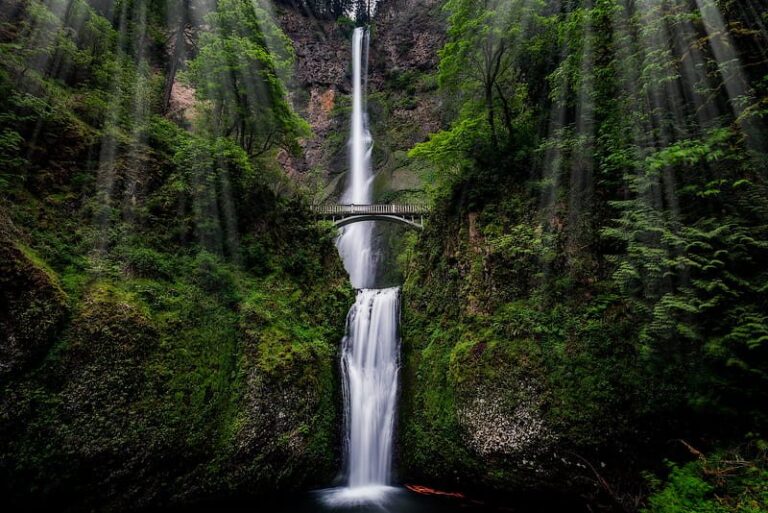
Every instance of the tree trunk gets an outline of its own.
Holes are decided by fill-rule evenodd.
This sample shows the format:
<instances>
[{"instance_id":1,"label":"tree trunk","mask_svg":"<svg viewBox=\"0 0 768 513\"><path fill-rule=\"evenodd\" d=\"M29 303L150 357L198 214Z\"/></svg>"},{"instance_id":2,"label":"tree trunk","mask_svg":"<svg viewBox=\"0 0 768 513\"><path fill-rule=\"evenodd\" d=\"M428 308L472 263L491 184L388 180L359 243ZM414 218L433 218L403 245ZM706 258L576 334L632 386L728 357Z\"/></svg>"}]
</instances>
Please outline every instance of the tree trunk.
<instances>
[{"instance_id":1,"label":"tree trunk","mask_svg":"<svg viewBox=\"0 0 768 513\"><path fill-rule=\"evenodd\" d=\"M511 138L513 133L512 114L509 103L503 93L501 86L497 82L496 87L497 91L502 104L503 124L508 133L507 136L507 144L512 143Z\"/></svg>"},{"instance_id":2,"label":"tree trunk","mask_svg":"<svg viewBox=\"0 0 768 513\"><path fill-rule=\"evenodd\" d=\"M495 111L493 97L492 83L486 84L485 93L485 100L488 113L488 121L491 132L491 141L494 149L498 149L498 144L496 128Z\"/></svg>"},{"instance_id":3,"label":"tree trunk","mask_svg":"<svg viewBox=\"0 0 768 513\"><path fill-rule=\"evenodd\" d=\"M178 17L178 24L175 32L174 41L174 47L168 72L166 75L164 87L162 107L162 112L167 113L170 106L170 101L173 87L178 69L186 50L185 31L189 17L189 8L190 10L189 0L184 0L179 7L181 10Z\"/></svg>"}]
</instances>

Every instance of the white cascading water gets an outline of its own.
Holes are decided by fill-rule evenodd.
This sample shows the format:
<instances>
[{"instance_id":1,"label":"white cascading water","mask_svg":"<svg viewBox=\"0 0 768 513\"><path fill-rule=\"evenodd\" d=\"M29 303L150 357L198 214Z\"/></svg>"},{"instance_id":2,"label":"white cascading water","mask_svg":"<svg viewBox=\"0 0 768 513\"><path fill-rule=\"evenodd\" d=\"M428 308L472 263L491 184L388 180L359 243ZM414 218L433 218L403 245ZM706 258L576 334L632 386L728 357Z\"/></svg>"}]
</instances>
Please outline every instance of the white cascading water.
<instances>
[{"instance_id":1,"label":"white cascading water","mask_svg":"<svg viewBox=\"0 0 768 513\"><path fill-rule=\"evenodd\" d=\"M342 371L345 381L345 390L347 433L347 457L348 487L355 488L388 484L390 478L394 421L397 395L398 351L399 288L363 289L358 292L357 299L349 314L347 332L343 342Z\"/></svg>"},{"instance_id":2,"label":"white cascading water","mask_svg":"<svg viewBox=\"0 0 768 513\"><path fill-rule=\"evenodd\" d=\"M345 450L347 486L328 491L325 496L327 504L344 505L378 501L393 488L389 486L391 470L394 423L396 412L399 344L398 328L399 318L399 288L374 289L377 272L377 261L372 250L372 221L348 225L337 239L337 246L354 287L358 288L357 298L348 315L346 333L342 345L342 370L345 406L346 444ZM372 197L372 175L370 161L372 141L368 128L365 104L365 87L368 35L365 28L356 28L353 35L353 107L349 145L350 157L350 170L347 188L342 199L344 203L369 204Z\"/></svg>"},{"instance_id":3,"label":"white cascading water","mask_svg":"<svg viewBox=\"0 0 768 513\"><path fill-rule=\"evenodd\" d=\"M348 143L350 159L347 187L341 199L342 204L371 204L372 194L372 174L370 162L372 147L372 138L369 130L365 102L365 86L368 40L367 31L363 28L355 28L353 35L352 57L353 61L353 102L350 136ZM353 287L360 289L372 286L376 275L375 260L372 254L372 244L373 222L354 223L344 228L336 243Z\"/></svg>"}]
</instances>

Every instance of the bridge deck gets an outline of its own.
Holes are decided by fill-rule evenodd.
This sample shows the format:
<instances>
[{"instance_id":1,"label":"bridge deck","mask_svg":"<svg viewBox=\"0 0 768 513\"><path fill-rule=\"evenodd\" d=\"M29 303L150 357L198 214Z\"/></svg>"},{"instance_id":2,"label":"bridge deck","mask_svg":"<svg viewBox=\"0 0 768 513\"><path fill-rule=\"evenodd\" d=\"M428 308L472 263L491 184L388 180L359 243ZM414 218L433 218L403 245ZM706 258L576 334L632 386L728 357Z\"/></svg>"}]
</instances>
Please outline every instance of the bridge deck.
<instances>
[{"instance_id":1,"label":"bridge deck","mask_svg":"<svg viewBox=\"0 0 768 513\"><path fill-rule=\"evenodd\" d=\"M323 217L333 217L346 216L365 215L369 216L374 215L419 216L428 214L428 210L425 205L409 204L378 204L366 205L344 204L325 204L312 207L313 212L317 215Z\"/></svg>"},{"instance_id":2,"label":"bridge deck","mask_svg":"<svg viewBox=\"0 0 768 513\"><path fill-rule=\"evenodd\" d=\"M354 223L368 221L382 221L399 223L413 228L424 229L424 218L429 211L425 205L413 204L378 204L366 205L344 204L325 204L311 207L317 218L331 220L338 227L343 227Z\"/></svg>"}]
</instances>

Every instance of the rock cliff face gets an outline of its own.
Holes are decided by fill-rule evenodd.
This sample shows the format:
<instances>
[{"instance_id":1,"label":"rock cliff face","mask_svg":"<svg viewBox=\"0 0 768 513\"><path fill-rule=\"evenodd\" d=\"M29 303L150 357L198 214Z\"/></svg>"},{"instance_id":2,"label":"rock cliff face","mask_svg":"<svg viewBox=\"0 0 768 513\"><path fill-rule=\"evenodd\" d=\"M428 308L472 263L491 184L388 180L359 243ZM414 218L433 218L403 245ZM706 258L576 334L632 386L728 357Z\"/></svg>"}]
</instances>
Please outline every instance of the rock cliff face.
<instances>
[{"instance_id":1,"label":"rock cliff face","mask_svg":"<svg viewBox=\"0 0 768 513\"><path fill-rule=\"evenodd\" d=\"M435 94L435 80L433 76L437 66L437 51L443 44L444 24L437 0L383 0L379 5L377 14L372 24L369 61L369 115L374 141L374 169L377 175L376 194L382 200L391 200L403 194L419 194L422 188L422 169L408 160L405 154L415 143L423 140L441 127L440 103ZM304 155L298 159L291 159L285 163L288 169L302 171L316 170L325 186L323 196L337 196L342 189L347 165L346 141L349 123L350 95L351 25L333 21L316 19L303 12L283 7L278 15L283 29L293 42L296 55L296 64L293 92L294 105L309 120L314 136L304 141Z\"/></svg>"},{"instance_id":2,"label":"rock cliff face","mask_svg":"<svg viewBox=\"0 0 768 513\"><path fill-rule=\"evenodd\" d=\"M436 92L436 73L439 60L438 52L445 40L445 24L440 0L386 0L380 4L374 27L371 56L371 122L376 144L374 151L374 165L378 173L376 188L381 198L392 200L419 197L428 172L422 165L407 158L406 153L417 143L443 128L440 99Z\"/></svg>"},{"instance_id":3,"label":"rock cliff face","mask_svg":"<svg viewBox=\"0 0 768 513\"><path fill-rule=\"evenodd\" d=\"M312 136L303 141L303 156L286 160L284 167L305 173L312 170L319 170L323 178L333 177L342 168L345 158L342 134L344 130L343 117L339 115L337 104L341 96L349 91L348 69L351 58L351 50L348 38L350 29L339 26L336 22L313 17L301 10L283 6L278 9L279 22L283 30L293 43L296 59L293 81L290 88L294 105L309 122L312 129Z\"/></svg>"},{"instance_id":4,"label":"rock cliff face","mask_svg":"<svg viewBox=\"0 0 768 513\"><path fill-rule=\"evenodd\" d=\"M434 72L439 62L438 52L444 43L445 24L441 10L442 0L384 0L380 4L375 21L376 36L372 42L374 50L372 59L373 69L372 77L374 81L380 80L386 75L405 69L418 70L424 72Z\"/></svg>"}]
</instances>

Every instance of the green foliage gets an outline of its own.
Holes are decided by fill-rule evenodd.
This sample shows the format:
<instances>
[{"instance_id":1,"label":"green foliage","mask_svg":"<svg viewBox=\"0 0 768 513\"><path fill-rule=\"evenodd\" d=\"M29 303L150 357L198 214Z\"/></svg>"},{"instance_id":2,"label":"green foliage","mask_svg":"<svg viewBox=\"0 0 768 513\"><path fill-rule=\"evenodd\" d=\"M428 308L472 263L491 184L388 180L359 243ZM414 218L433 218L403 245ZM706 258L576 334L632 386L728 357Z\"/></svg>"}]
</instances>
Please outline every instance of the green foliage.
<instances>
[{"instance_id":1,"label":"green foliage","mask_svg":"<svg viewBox=\"0 0 768 513\"><path fill-rule=\"evenodd\" d=\"M517 405L517 389L533 384L531 396L541 398L544 423L557 433L558 443L536 468L545 468L569 450L589 459L619 459L622 470L612 477L611 464L592 470L613 487L611 501L631 510L636 499L619 490L627 474L655 464L668 454L667 439L694 436L720 447L736 443L746 431L763 432L768 421L762 406L768 399L765 310L768 209L765 176L765 120L761 116L766 90L761 26L732 3L619 2L612 0L561 3L474 2L446 1L449 27L438 73L451 127L412 149L411 156L426 159L438 169L434 211L425 232L408 257L404 338L406 348L404 436L408 470L437 478L448 468L459 468L456 482L480 472L498 489L534 479L517 453L477 454L458 412L472 404L475 389ZM652 511L732 511L724 503L740 492L713 484L706 471L678 467L668 491L657 496ZM504 126L505 105L513 122Z\"/></svg>"},{"instance_id":2,"label":"green foliage","mask_svg":"<svg viewBox=\"0 0 768 513\"><path fill-rule=\"evenodd\" d=\"M428 142L420 143L410 150L408 156L412 158L425 158L447 172L448 169L465 166L469 163L468 155L474 146L486 137L484 122L482 118L478 117L472 119L464 119L456 123L448 130L432 135Z\"/></svg>"},{"instance_id":3,"label":"green foliage","mask_svg":"<svg viewBox=\"0 0 768 513\"><path fill-rule=\"evenodd\" d=\"M16 175L20 173L25 163L25 159L19 156L22 142L22 136L17 132L6 128L0 135L0 157L7 167L5 170L5 177L0 177L0 189L5 189L10 186L11 181L10 176Z\"/></svg>"},{"instance_id":4,"label":"green foliage","mask_svg":"<svg viewBox=\"0 0 768 513\"><path fill-rule=\"evenodd\" d=\"M724 413L730 410L735 390L723 391L721 378L724 372L743 384L749 383L748 391L765 389L766 363L754 349L763 345L767 327L762 318L753 316L755 305L762 304L767 276L757 263L767 257L768 243L761 239L762 228L756 228L735 209L718 217L704 216L687 225L680 213L665 208L653 200L659 179L675 168L682 178L702 165L728 159L718 180L688 181L681 191L687 198L689 210L697 202L710 203L718 198L733 205L750 184L744 182L737 170L750 165L725 147L731 135L728 130L716 130L700 141L681 141L647 157L641 173L627 178L635 197L614 203L622 214L616 225L603 230L604 235L622 240L627 253L618 259L614 278L624 294L648 320L640 332L644 354L657 359L659 367L669 365L670 360L682 357L690 361L707 361L714 366L711 376L715 383L699 377L690 399L699 408L715 408ZM764 415L756 410L749 413L757 422L764 422ZM751 400L760 402L765 399L761 393L754 397L748 392Z\"/></svg>"},{"instance_id":5,"label":"green foliage","mask_svg":"<svg viewBox=\"0 0 768 513\"><path fill-rule=\"evenodd\" d=\"M224 302L233 304L237 302L235 283L235 279L231 272L223 265L221 261L211 254L206 252L201 252L195 259L194 281L199 286L207 293L216 295L221 298Z\"/></svg>"},{"instance_id":6,"label":"green foliage","mask_svg":"<svg viewBox=\"0 0 768 513\"><path fill-rule=\"evenodd\" d=\"M130 273L140 277L160 279L167 279L171 277L172 272L166 256L150 248L144 247L129 248L123 256L124 259Z\"/></svg>"},{"instance_id":7,"label":"green foliage","mask_svg":"<svg viewBox=\"0 0 768 513\"><path fill-rule=\"evenodd\" d=\"M186 137L176 147L176 153L173 158L177 172L167 184L168 192L180 200L191 204L193 217L189 220L193 224L184 228L185 231L195 230L202 246L209 251L222 254L236 255L237 248L231 239L232 232L237 228L232 225L235 212L234 198L242 197L243 192L247 186L253 184L254 169L244 150L230 139L222 138L212 140L203 138Z\"/></svg>"},{"instance_id":8,"label":"green foliage","mask_svg":"<svg viewBox=\"0 0 768 513\"><path fill-rule=\"evenodd\" d=\"M768 506L768 473L764 451L746 458L737 452L721 453L680 466L668 462L669 474L663 483L656 479L651 479L656 492L648 499L648 507L641 511L646 513L754 513L765 511Z\"/></svg>"},{"instance_id":9,"label":"green foliage","mask_svg":"<svg viewBox=\"0 0 768 513\"><path fill-rule=\"evenodd\" d=\"M669 486L650 498L650 506L649 511L664 513L721 513L729 510L718 505L714 500L714 488L708 483L699 477L696 464L690 464L682 468L670 465Z\"/></svg>"},{"instance_id":10,"label":"green foliage","mask_svg":"<svg viewBox=\"0 0 768 513\"><path fill-rule=\"evenodd\" d=\"M285 89L280 77L292 62L286 38L273 23L259 4L245 0L225 0L218 3L216 11L207 17L213 29L201 35L200 52L190 64L190 78L201 98L213 102L209 114L211 121L211 130L214 136L234 136L249 154L259 155L277 146L294 152L298 149L296 138L308 134L308 124L293 112L287 101Z\"/></svg>"},{"instance_id":11,"label":"green foliage","mask_svg":"<svg viewBox=\"0 0 768 513\"><path fill-rule=\"evenodd\" d=\"M530 43L536 40L541 20L538 13L544 3L537 2L476 2L464 0L452 0L445 3L444 7L449 13L448 41L440 52L440 67L438 82L445 91L459 95L458 106L461 113L457 121L459 127L468 121L480 117L485 118L487 131L481 141L475 141L475 145L481 144L480 151L494 150L495 156L518 152L529 144L532 130L530 112L526 101L528 92L525 81L521 79L517 60L518 52L534 50Z\"/></svg>"}]
</instances>

